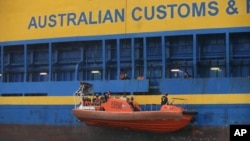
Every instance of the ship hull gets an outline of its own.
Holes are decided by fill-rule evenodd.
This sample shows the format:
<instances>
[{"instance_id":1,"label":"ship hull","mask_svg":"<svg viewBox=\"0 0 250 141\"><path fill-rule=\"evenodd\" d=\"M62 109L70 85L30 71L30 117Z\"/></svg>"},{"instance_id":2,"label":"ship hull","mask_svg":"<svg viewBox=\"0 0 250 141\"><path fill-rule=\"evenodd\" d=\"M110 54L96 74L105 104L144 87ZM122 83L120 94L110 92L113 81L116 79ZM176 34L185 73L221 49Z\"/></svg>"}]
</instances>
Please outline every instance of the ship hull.
<instances>
[{"instance_id":1,"label":"ship hull","mask_svg":"<svg viewBox=\"0 0 250 141\"><path fill-rule=\"evenodd\" d=\"M193 116L191 115L184 115L180 112L176 112L172 111L170 112L152 111L130 112L114 112L94 111L90 111L78 109L74 109L73 114L82 122L83 122L88 125L93 126L109 127L118 128L129 129L133 130L144 131L162 133L173 132L178 130L184 127L191 121Z\"/></svg>"}]
</instances>

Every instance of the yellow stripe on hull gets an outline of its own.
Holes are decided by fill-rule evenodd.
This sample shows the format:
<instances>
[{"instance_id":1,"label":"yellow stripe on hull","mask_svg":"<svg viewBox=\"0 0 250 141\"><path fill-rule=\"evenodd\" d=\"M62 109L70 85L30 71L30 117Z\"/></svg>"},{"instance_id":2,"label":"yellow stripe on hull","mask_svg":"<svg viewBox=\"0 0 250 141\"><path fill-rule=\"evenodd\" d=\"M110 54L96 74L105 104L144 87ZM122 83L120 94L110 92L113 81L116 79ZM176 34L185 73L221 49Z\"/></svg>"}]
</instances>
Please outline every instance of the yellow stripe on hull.
<instances>
[{"instance_id":1,"label":"yellow stripe on hull","mask_svg":"<svg viewBox=\"0 0 250 141\"><path fill-rule=\"evenodd\" d=\"M170 95L168 96L170 101L171 101L171 98L178 98L187 99L188 104L250 104L250 94L202 94L192 95L188 94L190 95ZM139 103L142 104L152 103L153 104L160 104L161 96L162 95L154 95L150 96L145 95L141 96L136 96L135 100ZM182 101L176 100L174 103L180 104L184 102Z\"/></svg>"},{"instance_id":2,"label":"yellow stripe on hull","mask_svg":"<svg viewBox=\"0 0 250 141\"><path fill-rule=\"evenodd\" d=\"M23 96L25 97L1 97L0 100L0 104L3 105L70 105L74 104L74 98L71 96L30 96L32 97L26 96L27 97Z\"/></svg>"},{"instance_id":3,"label":"yellow stripe on hull","mask_svg":"<svg viewBox=\"0 0 250 141\"><path fill-rule=\"evenodd\" d=\"M171 98L178 98L187 99L187 103L190 104L250 104L250 94L184 94L182 95L169 95L169 99L171 102ZM76 98L72 96L36 96L28 97L23 96L25 97L0 97L0 105L74 105L76 100L76 103L79 103L79 98ZM134 97L136 102L140 104L160 104L161 100L161 95L137 95L135 96ZM173 103L177 104L181 104L184 102L182 101L177 100ZM131 96L126 96L129 97Z\"/></svg>"}]
</instances>

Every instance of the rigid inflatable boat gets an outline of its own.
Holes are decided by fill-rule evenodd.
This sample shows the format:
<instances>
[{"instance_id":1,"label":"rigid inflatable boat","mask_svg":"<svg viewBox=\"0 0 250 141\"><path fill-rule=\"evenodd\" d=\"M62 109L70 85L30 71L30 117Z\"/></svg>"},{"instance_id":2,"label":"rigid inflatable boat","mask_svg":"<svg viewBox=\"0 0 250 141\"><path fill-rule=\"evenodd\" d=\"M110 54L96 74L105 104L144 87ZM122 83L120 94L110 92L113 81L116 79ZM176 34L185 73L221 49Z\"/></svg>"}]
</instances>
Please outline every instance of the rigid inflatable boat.
<instances>
[{"instance_id":1,"label":"rigid inflatable boat","mask_svg":"<svg viewBox=\"0 0 250 141\"><path fill-rule=\"evenodd\" d=\"M106 99L101 98L98 102L98 95L94 100L90 101L88 97L82 95L82 100L80 104L75 106L73 110L73 114L77 117L79 121L83 122L88 125L93 126L111 127L143 131L162 133L171 132L176 131L184 127L190 123L197 112L193 110L188 111L179 106L171 104L167 105L167 104L160 106L159 110L151 111L145 111L141 110L139 105L134 102L131 102L129 98L119 97L109 97ZM87 89L93 85L83 82L85 83L81 83L80 91L84 93L84 91L81 87L85 87L85 92L89 91Z\"/></svg>"}]
</instances>

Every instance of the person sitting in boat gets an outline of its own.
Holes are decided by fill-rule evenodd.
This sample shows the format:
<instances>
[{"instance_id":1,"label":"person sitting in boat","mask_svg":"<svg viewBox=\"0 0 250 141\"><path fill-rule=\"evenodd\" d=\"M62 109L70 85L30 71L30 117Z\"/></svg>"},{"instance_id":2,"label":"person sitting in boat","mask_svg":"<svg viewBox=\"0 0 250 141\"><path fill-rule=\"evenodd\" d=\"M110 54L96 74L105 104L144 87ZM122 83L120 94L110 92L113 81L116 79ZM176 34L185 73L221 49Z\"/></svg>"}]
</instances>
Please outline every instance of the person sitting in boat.
<instances>
[{"instance_id":1,"label":"person sitting in boat","mask_svg":"<svg viewBox=\"0 0 250 141\"><path fill-rule=\"evenodd\" d=\"M134 111L134 106L130 98L127 98L127 102L130 106L133 111Z\"/></svg>"},{"instance_id":2,"label":"person sitting in boat","mask_svg":"<svg viewBox=\"0 0 250 141\"><path fill-rule=\"evenodd\" d=\"M107 102L110 97L110 92L108 90L105 94L105 101Z\"/></svg>"},{"instance_id":3,"label":"person sitting in boat","mask_svg":"<svg viewBox=\"0 0 250 141\"><path fill-rule=\"evenodd\" d=\"M168 99L168 93L164 94L161 98L161 105L166 105L167 104L168 105L169 104Z\"/></svg>"},{"instance_id":4,"label":"person sitting in boat","mask_svg":"<svg viewBox=\"0 0 250 141\"><path fill-rule=\"evenodd\" d=\"M101 103L105 103L106 102L105 97L104 95L101 95L101 99L100 97Z\"/></svg>"},{"instance_id":5,"label":"person sitting in boat","mask_svg":"<svg viewBox=\"0 0 250 141\"><path fill-rule=\"evenodd\" d=\"M134 101L134 97L131 97L130 99L130 103L131 103L134 111L141 111L141 109L138 104Z\"/></svg>"},{"instance_id":6,"label":"person sitting in boat","mask_svg":"<svg viewBox=\"0 0 250 141\"><path fill-rule=\"evenodd\" d=\"M84 106L90 106L91 104L91 102L89 98L84 96L82 99L81 105L82 104Z\"/></svg>"},{"instance_id":7,"label":"person sitting in boat","mask_svg":"<svg viewBox=\"0 0 250 141\"><path fill-rule=\"evenodd\" d=\"M101 105L101 99L99 97L99 93L98 95L97 93L95 98L93 98L93 103L96 107L97 106Z\"/></svg>"},{"instance_id":8,"label":"person sitting in boat","mask_svg":"<svg viewBox=\"0 0 250 141\"><path fill-rule=\"evenodd\" d=\"M134 107L134 111L141 111L141 109L138 104L138 103L134 101L134 97L131 97L131 100L135 108Z\"/></svg>"}]
</instances>

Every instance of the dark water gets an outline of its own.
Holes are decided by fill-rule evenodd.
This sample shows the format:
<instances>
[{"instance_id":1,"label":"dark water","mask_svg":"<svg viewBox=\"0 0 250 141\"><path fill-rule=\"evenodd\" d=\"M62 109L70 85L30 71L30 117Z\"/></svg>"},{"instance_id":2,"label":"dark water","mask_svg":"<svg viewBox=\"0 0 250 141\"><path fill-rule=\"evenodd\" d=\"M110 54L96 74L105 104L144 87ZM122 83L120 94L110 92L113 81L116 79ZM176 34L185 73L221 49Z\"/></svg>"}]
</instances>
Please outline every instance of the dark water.
<instances>
[{"instance_id":1,"label":"dark water","mask_svg":"<svg viewBox=\"0 0 250 141\"><path fill-rule=\"evenodd\" d=\"M0 141L229 141L229 127L199 127L189 126L183 129L176 132L170 133L158 134L160 133L151 133L134 131L128 130L108 128L92 127L87 126L83 124L84 125L68 126L61 126L39 125L0 125Z\"/></svg>"}]
</instances>

